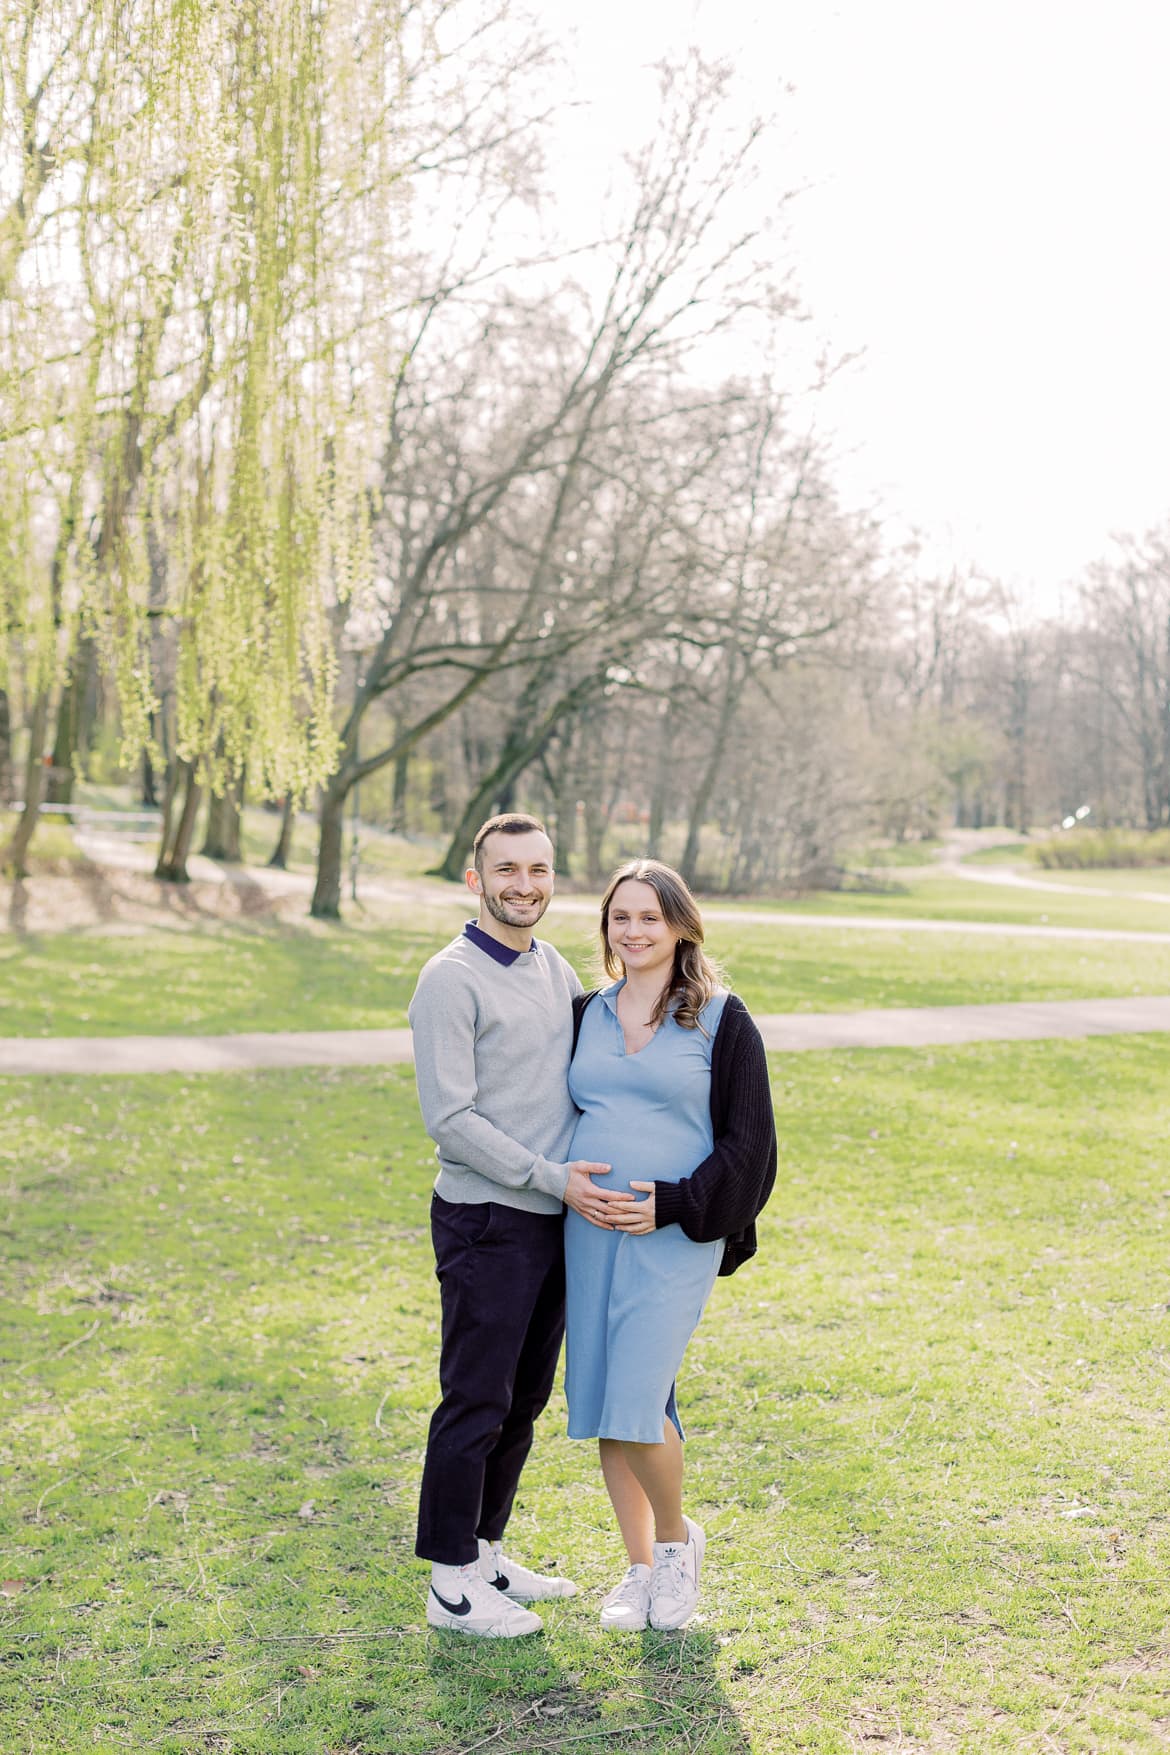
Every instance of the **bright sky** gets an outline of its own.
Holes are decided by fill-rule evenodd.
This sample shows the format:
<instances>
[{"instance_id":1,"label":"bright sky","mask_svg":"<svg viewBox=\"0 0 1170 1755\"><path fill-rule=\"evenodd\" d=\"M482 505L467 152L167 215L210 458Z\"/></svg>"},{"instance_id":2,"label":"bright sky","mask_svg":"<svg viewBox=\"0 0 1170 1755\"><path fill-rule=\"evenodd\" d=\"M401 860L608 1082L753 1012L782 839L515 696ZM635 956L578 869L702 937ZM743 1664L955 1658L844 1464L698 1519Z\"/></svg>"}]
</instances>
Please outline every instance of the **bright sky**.
<instances>
[{"instance_id":1,"label":"bright sky","mask_svg":"<svg viewBox=\"0 0 1170 1755\"><path fill-rule=\"evenodd\" d=\"M837 434L842 492L858 504L877 496L899 527L922 531L933 564L970 563L1022 588L1040 610L1056 607L1061 586L1107 549L1111 532L1139 532L1170 516L1170 103L1166 99L1170 6L1157 0L811 0L540 0L543 24L565 44L578 96L590 105L590 123L567 128L557 175L570 200L594 187L608 157L639 138L654 112L648 64L691 41L734 62L743 80L743 111L779 111L780 126L768 167L775 192L808 185L788 214L794 269L817 329L838 353L864 349L864 358L828 390L819 423Z\"/></svg>"}]
</instances>

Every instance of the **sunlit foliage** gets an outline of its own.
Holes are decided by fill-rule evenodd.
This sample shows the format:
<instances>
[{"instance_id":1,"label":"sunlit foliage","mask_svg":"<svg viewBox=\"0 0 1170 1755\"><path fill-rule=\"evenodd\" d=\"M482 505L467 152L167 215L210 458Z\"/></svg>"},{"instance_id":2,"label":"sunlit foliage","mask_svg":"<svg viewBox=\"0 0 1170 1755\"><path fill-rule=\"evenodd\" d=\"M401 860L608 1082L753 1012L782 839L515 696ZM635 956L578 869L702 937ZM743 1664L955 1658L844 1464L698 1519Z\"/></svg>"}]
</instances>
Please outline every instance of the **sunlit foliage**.
<instances>
[{"instance_id":1,"label":"sunlit foliage","mask_svg":"<svg viewBox=\"0 0 1170 1755\"><path fill-rule=\"evenodd\" d=\"M28 695L51 689L80 631L93 635L118 693L127 755L149 742L159 686L152 662L152 625L174 634L176 748L215 785L247 761L251 789L298 793L325 775L334 761L332 610L361 586L368 572L366 463L397 366L388 325L404 204L403 23L397 0L5 0L2 26L4 155L0 173L0 617L0 685L17 655Z\"/></svg>"}]
</instances>

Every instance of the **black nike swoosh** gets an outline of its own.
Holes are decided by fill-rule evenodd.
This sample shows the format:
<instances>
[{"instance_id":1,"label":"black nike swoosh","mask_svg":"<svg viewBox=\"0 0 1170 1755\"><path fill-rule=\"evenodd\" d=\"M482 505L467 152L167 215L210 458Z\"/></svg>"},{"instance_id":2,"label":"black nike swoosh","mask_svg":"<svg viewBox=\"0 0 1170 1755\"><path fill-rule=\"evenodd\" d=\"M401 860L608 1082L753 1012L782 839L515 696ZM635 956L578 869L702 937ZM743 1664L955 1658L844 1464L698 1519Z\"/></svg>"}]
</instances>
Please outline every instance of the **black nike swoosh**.
<instances>
[{"instance_id":1,"label":"black nike swoosh","mask_svg":"<svg viewBox=\"0 0 1170 1755\"><path fill-rule=\"evenodd\" d=\"M471 1605L465 1594L457 1605L446 1600L432 1584L431 1589L440 1605L448 1612L457 1616L465 1616L471 1612Z\"/></svg>"},{"instance_id":2,"label":"black nike swoosh","mask_svg":"<svg viewBox=\"0 0 1170 1755\"><path fill-rule=\"evenodd\" d=\"M503 1593L507 1591L510 1581L508 1577L502 1574L498 1573L490 1582L497 1590Z\"/></svg>"}]
</instances>

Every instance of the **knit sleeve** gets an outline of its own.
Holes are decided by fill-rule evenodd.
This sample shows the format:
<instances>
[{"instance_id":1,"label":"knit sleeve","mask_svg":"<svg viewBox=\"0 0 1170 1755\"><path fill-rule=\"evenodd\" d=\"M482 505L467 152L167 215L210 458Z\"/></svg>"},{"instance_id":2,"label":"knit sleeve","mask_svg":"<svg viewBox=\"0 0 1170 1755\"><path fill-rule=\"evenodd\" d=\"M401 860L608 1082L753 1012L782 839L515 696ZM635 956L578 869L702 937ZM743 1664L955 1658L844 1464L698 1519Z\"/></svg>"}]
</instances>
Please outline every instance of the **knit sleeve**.
<instances>
[{"instance_id":1,"label":"knit sleeve","mask_svg":"<svg viewBox=\"0 0 1170 1755\"><path fill-rule=\"evenodd\" d=\"M520 1143L487 1118L479 1109L479 1073L476 1060L476 1000L473 988L457 966L435 958L424 968L407 1014L412 1031L416 1081L423 1122L443 1161L464 1166L507 1189L535 1190L563 1200L569 1173L567 1164L552 1161Z\"/></svg>"},{"instance_id":2,"label":"knit sleeve","mask_svg":"<svg viewBox=\"0 0 1170 1755\"><path fill-rule=\"evenodd\" d=\"M711 1242L744 1231L757 1217L771 1193L776 1173L776 1134L766 1054L760 1033L747 1011L738 1005L725 1021L730 1035L722 1049L727 1071L722 1125L711 1152L689 1176L677 1183L655 1182L655 1221L658 1228L676 1222L693 1242Z\"/></svg>"}]
</instances>

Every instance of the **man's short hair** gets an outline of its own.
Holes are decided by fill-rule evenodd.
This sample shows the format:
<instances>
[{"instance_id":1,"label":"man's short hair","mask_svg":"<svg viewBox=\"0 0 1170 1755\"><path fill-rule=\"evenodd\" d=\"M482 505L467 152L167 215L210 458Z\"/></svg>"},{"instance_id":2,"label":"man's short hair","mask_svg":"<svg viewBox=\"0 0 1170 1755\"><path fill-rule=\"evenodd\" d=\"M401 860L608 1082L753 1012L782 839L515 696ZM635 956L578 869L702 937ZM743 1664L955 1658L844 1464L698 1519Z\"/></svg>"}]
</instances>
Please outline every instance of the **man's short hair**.
<instances>
[{"instance_id":1,"label":"man's short hair","mask_svg":"<svg viewBox=\"0 0 1170 1755\"><path fill-rule=\"evenodd\" d=\"M482 847L488 836L494 833L513 834L518 835L535 831L547 835L545 824L535 816L523 813L502 813L487 820L476 833L473 844L473 858L475 867L482 877L483 865Z\"/></svg>"}]
</instances>

